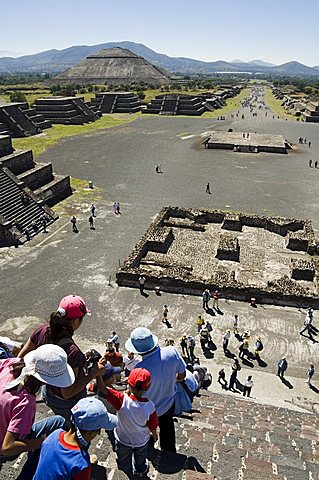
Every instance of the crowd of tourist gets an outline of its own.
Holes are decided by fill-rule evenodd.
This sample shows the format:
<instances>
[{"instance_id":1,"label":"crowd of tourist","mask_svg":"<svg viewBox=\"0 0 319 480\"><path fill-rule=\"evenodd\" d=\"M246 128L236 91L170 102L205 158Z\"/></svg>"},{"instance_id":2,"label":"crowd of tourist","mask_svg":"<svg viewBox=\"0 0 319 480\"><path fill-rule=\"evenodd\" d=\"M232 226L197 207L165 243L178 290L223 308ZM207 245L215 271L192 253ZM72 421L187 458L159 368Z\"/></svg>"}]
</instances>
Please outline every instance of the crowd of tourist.
<instances>
[{"instance_id":1,"label":"crowd of tourist","mask_svg":"<svg viewBox=\"0 0 319 480\"><path fill-rule=\"evenodd\" d=\"M91 460L88 450L93 439L104 429L116 454L118 467L129 475L144 476L148 470L147 456L149 446L153 447L158 439L160 448L165 451L176 452L174 416L191 410L194 397L199 393L200 388L206 389L212 384L212 375L200 362L196 348L196 336L204 354L217 348L214 342L221 344L225 356L230 359L230 376L227 380L224 367L219 370L217 381L223 389L250 397L254 382L251 374L245 380L239 381L238 374L242 367L240 361L255 361L262 365L261 353L264 347L261 336L252 339L249 330L240 333L238 314L234 316L231 328L227 329L221 338L215 338L212 324L199 315L194 326L194 335L183 334L176 347L174 338L167 338L163 347L159 345L158 337L145 327L138 327L133 330L122 348L119 335L114 329L105 341L106 349L102 354L93 348L83 353L73 337L91 311L81 296L68 295L61 300L56 311L50 314L49 322L36 327L24 345L20 346L7 337L0 337L0 464L14 460L23 452L28 452L28 458L18 478L22 479L58 479L71 478L77 480L90 479ZM52 416L35 423L36 399L40 392L44 402L53 412ZM212 296L207 288L203 293L203 307L207 313L212 297L214 311L221 313L219 305L220 292L216 289ZM288 367L287 359L283 356L278 362L277 375L283 380ZM306 373L309 388L315 369L311 364ZM233 337L237 343L238 353L229 351L229 342ZM305 322L312 325L313 311L309 306ZM163 322L167 323L168 307L165 303L163 310Z\"/></svg>"},{"instance_id":2,"label":"crowd of tourist","mask_svg":"<svg viewBox=\"0 0 319 480\"><path fill-rule=\"evenodd\" d=\"M195 340L188 337L186 349L180 354L173 341L168 339L165 346L159 346L158 337L145 327L135 328L125 343L126 353L122 353L119 335L113 330L107 339L105 352L101 353L93 348L84 353L73 338L85 317L92 315L83 298L76 295L68 295L61 300L56 311L50 314L48 323L37 326L31 333L25 344L20 346L8 338L0 337L0 468L3 463L14 460L23 452L29 453L18 479L89 479L91 474L91 459L88 450L93 439L104 429L116 454L118 467L129 475L144 476L148 471L147 456L149 446L154 446L158 439L161 450L176 452L174 416L191 409L194 396L198 394L200 388L207 388L212 380L206 368L201 366L194 354ZM52 416L35 423L36 400L41 395L44 402L53 412Z\"/></svg>"}]
</instances>

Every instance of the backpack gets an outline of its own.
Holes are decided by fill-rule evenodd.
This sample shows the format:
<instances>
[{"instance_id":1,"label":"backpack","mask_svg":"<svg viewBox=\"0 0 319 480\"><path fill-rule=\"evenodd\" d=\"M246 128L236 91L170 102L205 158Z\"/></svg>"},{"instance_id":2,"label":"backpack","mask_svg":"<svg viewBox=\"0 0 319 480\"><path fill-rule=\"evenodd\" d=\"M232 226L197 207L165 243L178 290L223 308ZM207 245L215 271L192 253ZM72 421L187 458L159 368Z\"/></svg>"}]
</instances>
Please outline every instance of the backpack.
<instances>
[{"instance_id":1,"label":"backpack","mask_svg":"<svg viewBox=\"0 0 319 480\"><path fill-rule=\"evenodd\" d=\"M263 345L261 341L259 341L257 345L256 351L257 350L258 351L262 351L263 349Z\"/></svg>"}]
</instances>

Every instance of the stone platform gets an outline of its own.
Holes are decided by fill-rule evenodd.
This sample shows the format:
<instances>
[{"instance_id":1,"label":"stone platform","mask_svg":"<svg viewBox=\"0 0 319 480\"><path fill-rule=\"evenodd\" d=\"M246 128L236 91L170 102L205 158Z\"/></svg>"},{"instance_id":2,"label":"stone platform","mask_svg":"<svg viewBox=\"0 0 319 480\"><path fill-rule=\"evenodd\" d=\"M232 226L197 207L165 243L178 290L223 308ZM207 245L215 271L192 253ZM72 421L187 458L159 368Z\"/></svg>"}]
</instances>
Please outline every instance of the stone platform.
<instances>
[{"instance_id":1,"label":"stone platform","mask_svg":"<svg viewBox=\"0 0 319 480\"><path fill-rule=\"evenodd\" d=\"M237 213L231 213L215 210L199 210L165 207L161 211L120 269L117 274L117 283L121 286L138 287L138 278L142 273L146 278L146 284L149 289L159 286L163 291L178 293L200 295L205 288L222 290L223 296L230 299L248 301L255 296L258 303L269 303L279 305L301 306L310 304L319 309L319 293L317 283L319 268L315 238L310 221L273 217L269 217Z\"/></svg>"},{"instance_id":2,"label":"stone platform","mask_svg":"<svg viewBox=\"0 0 319 480\"><path fill-rule=\"evenodd\" d=\"M210 135L204 143L205 148L214 149L225 149L243 153L254 153L265 152L287 154L287 150L290 146L281 135L262 134L241 132L228 132L212 131Z\"/></svg>"}]
</instances>

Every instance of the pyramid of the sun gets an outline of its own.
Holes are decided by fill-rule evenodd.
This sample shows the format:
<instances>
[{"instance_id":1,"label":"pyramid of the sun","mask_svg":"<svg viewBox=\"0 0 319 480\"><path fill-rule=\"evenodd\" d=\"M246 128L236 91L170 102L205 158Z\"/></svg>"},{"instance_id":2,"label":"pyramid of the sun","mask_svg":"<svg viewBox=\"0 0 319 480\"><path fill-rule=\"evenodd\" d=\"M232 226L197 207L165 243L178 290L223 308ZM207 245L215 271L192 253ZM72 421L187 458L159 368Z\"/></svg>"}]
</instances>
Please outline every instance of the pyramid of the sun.
<instances>
[{"instance_id":1,"label":"pyramid of the sun","mask_svg":"<svg viewBox=\"0 0 319 480\"><path fill-rule=\"evenodd\" d=\"M127 84L135 82L140 82L151 83L155 85L170 84L170 73L153 65L142 57L137 55L126 49L116 47L114 48L104 49L97 53L89 56L78 64L63 72L54 78L50 83L53 84L78 84L82 85L93 84L110 84L114 85Z\"/></svg>"}]
</instances>

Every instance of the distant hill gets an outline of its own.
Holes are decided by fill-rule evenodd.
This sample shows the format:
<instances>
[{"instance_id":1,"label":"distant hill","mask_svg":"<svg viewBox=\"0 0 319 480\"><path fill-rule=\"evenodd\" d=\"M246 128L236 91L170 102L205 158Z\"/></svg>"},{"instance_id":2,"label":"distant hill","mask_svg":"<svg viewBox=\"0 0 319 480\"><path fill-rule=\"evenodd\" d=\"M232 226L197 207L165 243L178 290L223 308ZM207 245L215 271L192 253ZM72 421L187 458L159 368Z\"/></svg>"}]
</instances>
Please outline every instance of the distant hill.
<instances>
[{"instance_id":1,"label":"distant hill","mask_svg":"<svg viewBox=\"0 0 319 480\"><path fill-rule=\"evenodd\" d=\"M33 55L29 55L16 58L10 57L4 57L0 58L0 73L36 72L39 73L59 73L75 65L87 57L103 49L108 48L120 47L128 49L135 54L143 57L156 66L161 67L171 72L183 74L213 74L217 72L237 72L266 73L282 75L314 75L318 76L318 68L312 68L295 61L286 63L278 66L273 66L261 60L253 60L249 62L243 62L239 60L232 62L226 62L222 60L211 62L206 62L194 59L181 57L171 57L154 51L143 44L126 41L119 42L111 42L90 46L74 46L61 50L54 49L46 51Z\"/></svg>"}]
</instances>

